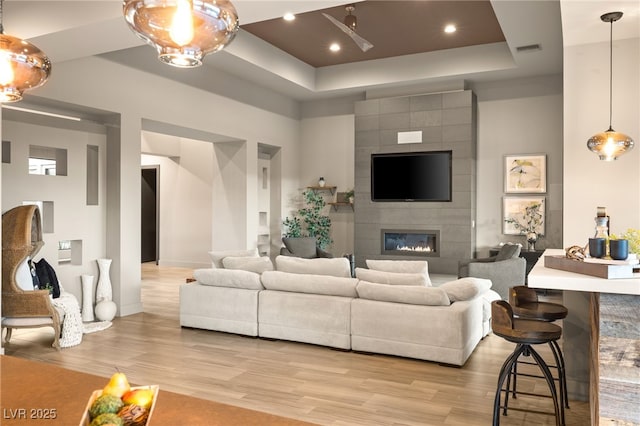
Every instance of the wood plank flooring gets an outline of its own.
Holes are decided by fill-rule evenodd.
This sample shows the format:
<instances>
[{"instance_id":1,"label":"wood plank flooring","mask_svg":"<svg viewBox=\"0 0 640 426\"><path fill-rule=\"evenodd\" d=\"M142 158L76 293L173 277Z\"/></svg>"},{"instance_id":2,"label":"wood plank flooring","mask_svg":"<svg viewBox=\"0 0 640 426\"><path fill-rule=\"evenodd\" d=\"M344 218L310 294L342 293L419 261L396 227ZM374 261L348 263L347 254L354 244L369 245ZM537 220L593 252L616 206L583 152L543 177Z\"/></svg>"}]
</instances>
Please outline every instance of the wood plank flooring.
<instances>
[{"instance_id":1,"label":"wood plank flooring","mask_svg":"<svg viewBox=\"0 0 640 426\"><path fill-rule=\"evenodd\" d=\"M503 362L514 346L491 334L480 343L464 367L458 368L404 358L341 351L323 347L292 342L265 340L203 330L180 328L178 313L178 288L191 273L189 269L156 267L146 263L142 267L142 299L145 313L115 319L112 328L85 336L81 345L56 351L51 347L52 331L48 329L17 330L5 350L6 354L51 363L71 369L109 377L117 368L126 373L133 384L158 384L163 389L325 425L412 425L484 426L491 424L493 400L498 373ZM555 425L553 416L511 411L500 419L502 425ZM589 425L589 407L587 402L571 401L571 408L566 413L567 426ZM520 396L512 405L550 412L552 407L550 399ZM542 392L546 390L543 380L520 378L518 384L520 390Z\"/></svg>"}]
</instances>

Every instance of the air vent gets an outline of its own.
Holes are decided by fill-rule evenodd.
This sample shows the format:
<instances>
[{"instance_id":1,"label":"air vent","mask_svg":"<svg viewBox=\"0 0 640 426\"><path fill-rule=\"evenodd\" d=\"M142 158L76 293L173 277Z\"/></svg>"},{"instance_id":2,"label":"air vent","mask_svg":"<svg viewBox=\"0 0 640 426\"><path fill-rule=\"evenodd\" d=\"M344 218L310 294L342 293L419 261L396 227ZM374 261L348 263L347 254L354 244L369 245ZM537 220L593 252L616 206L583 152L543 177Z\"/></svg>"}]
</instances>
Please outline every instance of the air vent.
<instances>
[{"instance_id":1,"label":"air vent","mask_svg":"<svg viewBox=\"0 0 640 426\"><path fill-rule=\"evenodd\" d=\"M541 50L541 46L538 44L532 44L530 45L520 46L515 49L519 52L528 52L532 51Z\"/></svg>"}]
</instances>

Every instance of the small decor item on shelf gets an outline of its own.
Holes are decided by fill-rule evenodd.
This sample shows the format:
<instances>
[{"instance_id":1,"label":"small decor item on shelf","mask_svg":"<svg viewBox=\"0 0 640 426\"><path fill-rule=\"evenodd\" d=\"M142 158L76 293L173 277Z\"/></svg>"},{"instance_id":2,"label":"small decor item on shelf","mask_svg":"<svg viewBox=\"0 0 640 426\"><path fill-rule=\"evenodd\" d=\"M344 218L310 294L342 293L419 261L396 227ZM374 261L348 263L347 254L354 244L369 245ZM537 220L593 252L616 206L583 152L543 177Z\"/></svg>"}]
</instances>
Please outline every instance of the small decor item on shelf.
<instances>
[{"instance_id":1,"label":"small decor item on shelf","mask_svg":"<svg viewBox=\"0 0 640 426\"><path fill-rule=\"evenodd\" d=\"M318 181L318 186L320 187L324 187L326 182L325 181L324 177L321 176Z\"/></svg>"},{"instance_id":2,"label":"small decor item on shelf","mask_svg":"<svg viewBox=\"0 0 640 426\"><path fill-rule=\"evenodd\" d=\"M609 223L610 217L606 213L606 207L597 207L597 215L595 218L596 228L595 238L605 238L605 239L609 238Z\"/></svg>"},{"instance_id":3,"label":"small decor item on shelf","mask_svg":"<svg viewBox=\"0 0 640 426\"><path fill-rule=\"evenodd\" d=\"M535 232L528 232L526 238L527 236L527 244L528 242L527 249L530 251L535 251L535 244L537 240L537 233Z\"/></svg>"},{"instance_id":4,"label":"small decor item on shelf","mask_svg":"<svg viewBox=\"0 0 640 426\"><path fill-rule=\"evenodd\" d=\"M345 193L345 199L348 200L349 203L353 204L354 202L354 191L355 190L351 189Z\"/></svg>"}]
</instances>

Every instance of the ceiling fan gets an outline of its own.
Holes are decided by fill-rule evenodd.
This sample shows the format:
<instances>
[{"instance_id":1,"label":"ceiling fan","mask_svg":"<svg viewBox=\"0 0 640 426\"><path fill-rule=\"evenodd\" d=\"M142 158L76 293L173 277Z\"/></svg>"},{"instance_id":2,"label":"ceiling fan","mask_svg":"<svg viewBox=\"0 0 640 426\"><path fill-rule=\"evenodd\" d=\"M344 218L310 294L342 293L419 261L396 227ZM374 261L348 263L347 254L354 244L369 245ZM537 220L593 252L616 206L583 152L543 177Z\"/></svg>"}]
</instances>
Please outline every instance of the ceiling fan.
<instances>
[{"instance_id":1,"label":"ceiling fan","mask_svg":"<svg viewBox=\"0 0 640 426\"><path fill-rule=\"evenodd\" d=\"M325 17L340 29L352 38L352 39L360 48L364 52L365 52L374 47L373 44L358 35L355 31L357 24L357 19L355 15L352 15L352 13L355 9L355 5L351 4L346 6L345 8L348 14L345 17L343 22L341 22L332 16L326 13L322 13Z\"/></svg>"}]
</instances>

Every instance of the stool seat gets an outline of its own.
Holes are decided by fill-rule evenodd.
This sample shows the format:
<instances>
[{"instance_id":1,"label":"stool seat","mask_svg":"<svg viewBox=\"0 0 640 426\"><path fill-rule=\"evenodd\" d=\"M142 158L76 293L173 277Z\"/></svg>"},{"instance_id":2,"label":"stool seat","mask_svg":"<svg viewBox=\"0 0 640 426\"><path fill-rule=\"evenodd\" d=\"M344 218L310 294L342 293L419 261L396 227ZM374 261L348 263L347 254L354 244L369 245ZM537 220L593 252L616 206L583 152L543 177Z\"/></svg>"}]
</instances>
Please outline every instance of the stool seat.
<instances>
[{"instance_id":1,"label":"stool seat","mask_svg":"<svg viewBox=\"0 0 640 426\"><path fill-rule=\"evenodd\" d=\"M554 340L558 340L562 334L562 328L552 323L533 320L513 318L512 328L500 327L493 327L493 333L513 343L530 344L536 344L547 343Z\"/></svg>"},{"instance_id":2,"label":"stool seat","mask_svg":"<svg viewBox=\"0 0 640 426\"><path fill-rule=\"evenodd\" d=\"M513 313L518 317L526 319L534 319L546 321L554 321L566 318L568 311L566 307L560 304L548 302L526 302L516 305L512 305Z\"/></svg>"}]
</instances>

